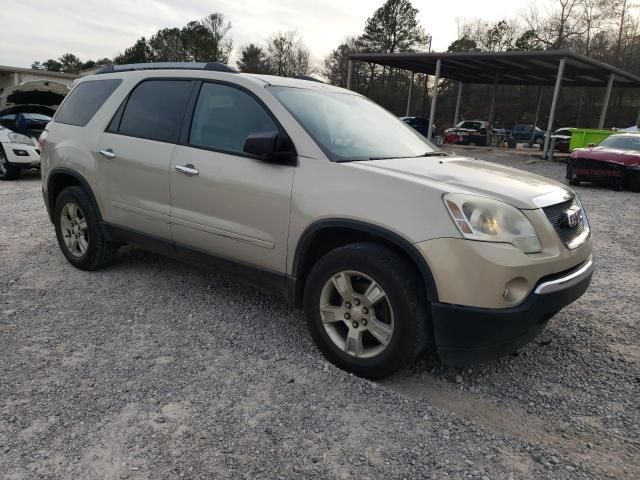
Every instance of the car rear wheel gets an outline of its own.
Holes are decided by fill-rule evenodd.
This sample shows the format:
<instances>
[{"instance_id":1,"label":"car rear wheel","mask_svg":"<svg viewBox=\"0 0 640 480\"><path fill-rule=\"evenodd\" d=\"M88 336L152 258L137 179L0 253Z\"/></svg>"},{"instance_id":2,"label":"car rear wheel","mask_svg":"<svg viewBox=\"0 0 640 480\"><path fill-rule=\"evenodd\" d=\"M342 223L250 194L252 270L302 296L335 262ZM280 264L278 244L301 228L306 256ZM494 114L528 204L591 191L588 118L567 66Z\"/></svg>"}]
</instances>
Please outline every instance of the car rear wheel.
<instances>
[{"instance_id":1,"label":"car rear wheel","mask_svg":"<svg viewBox=\"0 0 640 480\"><path fill-rule=\"evenodd\" d=\"M112 263L118 246L108 242L105 237L100 224L100 219L97 208L85 190L77 186L73 186L63 190L57 198L54 211L54 220L57 239L60 247L67 260L76 267L83 270L95 270L106 266Z\"/></svg>"},{"instance_id":2,"label":"car rear wheel","mask_svg":"<svg viewBox=\"0 0 640 480\"><path fill-rule=\"evenodd\" d=\"M8 164L7 158L1 146L0 147L0 180L14 180L18 178L20 173L20 169Z\"/></svg>"},{"instance_id":3,"label":"car rear wheel","mask_svg":"<svg viewBox=\"0 0 640 480\"><path fill-rule=\"evenodd\" d=\"M427 343L428 321L424 289L414 266L404 258L388 248L373 243L358 243L339 248L325 255L313 266L305 286L304 303L308 326L314 341L326 358L340 368L365 378L378 379L390 375L409 362L413 361Z\"/></svg>"}]
</instances>

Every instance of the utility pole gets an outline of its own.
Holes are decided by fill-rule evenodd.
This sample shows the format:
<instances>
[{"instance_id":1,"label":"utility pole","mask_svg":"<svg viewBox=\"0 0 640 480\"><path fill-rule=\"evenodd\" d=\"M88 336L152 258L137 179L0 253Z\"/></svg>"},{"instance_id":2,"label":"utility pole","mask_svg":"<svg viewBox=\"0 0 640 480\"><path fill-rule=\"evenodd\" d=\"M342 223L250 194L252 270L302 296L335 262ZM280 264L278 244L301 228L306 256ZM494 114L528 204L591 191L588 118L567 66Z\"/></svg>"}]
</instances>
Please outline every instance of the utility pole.
<instances>
[{"instance_id":1,"label":"utility pole","mask_svg":"<svg viewBox=\"0 0 640 480\"><path fill-rule=\"evenodd\" d=\"M620 22L619 33L617 47L616 61L619 67L621 65L622 61L621 55L622 51L622 38L624 26L624 22L626 9L627 0L623 0L623 2Z\"/></svg>"}]
</instances>

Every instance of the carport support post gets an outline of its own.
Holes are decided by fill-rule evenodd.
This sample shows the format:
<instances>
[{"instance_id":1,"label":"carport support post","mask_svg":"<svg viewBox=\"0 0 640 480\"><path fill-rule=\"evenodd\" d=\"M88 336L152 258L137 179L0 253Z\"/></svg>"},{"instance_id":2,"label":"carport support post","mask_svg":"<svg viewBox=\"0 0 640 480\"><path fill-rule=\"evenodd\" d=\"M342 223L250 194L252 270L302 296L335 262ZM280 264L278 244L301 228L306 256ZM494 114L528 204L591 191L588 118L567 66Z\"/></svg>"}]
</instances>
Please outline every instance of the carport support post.
<instances>
[{"instance_id":1,"label":"carport support post","mask_svg":"<svg viewBox=\"0 0 640 480\"><path fill-rule=\"evenodd\" d=\"M346 88L350 90L351 88L352 76L353 64L353 60L350 59L348 62L348 66L347 81Z\"/></svg>"},{"instance_id":2,"label":"carport support post","mask_svg":"<svg viewBox=\"0 0 640 480\"><path fill-rule=\"evenodd\" d=\"M435 120L436 104L438 91L438 87L441 67L441 60L439 57L436 62L436 65L433 90L431 102L430 112L428 128L428 134L427 139L432 140L433 138L433 127Z\"/></svg>"},{"instance_id":3,"label":"carport support post","mask_svg":"<svg viewBox=\"0 0 640 480\"><path fill-rule=\"evenodd\" d=\"M535 138L535 127L537 126L537 122L539 117L539 113L541 105L542 95L542 86L539 87L538 97L538 101L534 120L533 125L530 141L530 145L534 144Z\"/></svg>"},{"instance_id":4,"label":"carport support post","mask_svg":"<svg viewBox=\"0 0 640 480\"><path fill-rule=\"evenodd\" d=\"M606 89L605 94L603 101L601 113L598 125L598 129L603 129L607 111L609 101L614 79L616 74L610 74Z\"/></svg>"},{"instance_id":5,"label":"carport support post","mask_svg":"<svg viewBox=\"0 0 640 480\"><path fill-rule=\"evenodd\" d=\"M407 118L410 114L411 101L412 97L412 92L415 74L415 72L411 72L411 77L409 85L408 96L407 101L406 114Z\"/></svg>"},{"instance_id":6,"label":"carport support post","mask_svg":"<svg viewBox=\"0 0 640 480\"><path fill-rule=\"evenodd\" d=\"M551 109L550 109L548 122L543 151L543 158L547 159L547 155L549 147L552 130L555 118L555 114L557 105L565 66L566 58L562 58L559 64L552 102Z\"/></svg>"},{"instance_id":7,"label":"carport support post","mask_svg":"<svg viewBox=\"0 0 640 480\"><path fill-rule=\"evenodd\" d=\"M458 90L456 104L454 117L453 126L455 127L458 123L458 122L461 100L463 86L463 82L462 81L458 82Z\"/></svg>"}]
</instances>

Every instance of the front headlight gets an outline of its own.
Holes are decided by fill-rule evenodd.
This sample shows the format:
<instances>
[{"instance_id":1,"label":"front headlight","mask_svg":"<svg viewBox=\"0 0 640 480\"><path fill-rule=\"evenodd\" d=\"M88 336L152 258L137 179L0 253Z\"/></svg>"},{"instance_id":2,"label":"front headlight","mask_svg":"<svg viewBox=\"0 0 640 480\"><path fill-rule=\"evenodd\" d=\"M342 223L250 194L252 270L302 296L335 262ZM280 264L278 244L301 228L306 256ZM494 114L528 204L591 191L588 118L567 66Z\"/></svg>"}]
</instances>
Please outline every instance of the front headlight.
<instances>
[{"instance_id":1,"label":"front headlight","mask_svg":"<svg viewBox=\"0 0 640 480\"><path fill-rule=\"evenodd\" d=\"M11 143L24 144L33 146L34 144L31 138L27 136L18 133L12 132L8 134L8 137Z\"/></svg>"},{"instance_id":2,"label":"front headlight","mask_svg":"<svg viewBox=\"0 0 640 480\"><path fill-rule=\"evenodd\" d=\"M495 242L510 243L525 253L536 253L542 251L542 247L533 226L522 212L516 208L503 202L486 197L462 194L446 194L443 198L446 206L455 224L463 236L468 239Z\"/></svg>"}]
</instances>

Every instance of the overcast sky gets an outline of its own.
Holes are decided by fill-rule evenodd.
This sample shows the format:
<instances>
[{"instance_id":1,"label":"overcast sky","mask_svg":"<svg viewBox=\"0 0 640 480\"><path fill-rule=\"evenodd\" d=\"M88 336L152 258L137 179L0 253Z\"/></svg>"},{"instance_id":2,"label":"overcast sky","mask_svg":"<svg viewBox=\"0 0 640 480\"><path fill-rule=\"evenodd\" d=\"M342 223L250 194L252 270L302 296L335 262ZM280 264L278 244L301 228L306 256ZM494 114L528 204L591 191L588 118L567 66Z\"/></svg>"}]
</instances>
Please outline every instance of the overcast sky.
<instances>
[{"instance_id":1,"label":"overcast sky","mask_svg":"<svg viewBox=\"0 0 640 480\"><path fill-rule=\"evenodd\" d=\"M36 60L42 61L69 52L78 55L83 61L106 57L112 58L142 36L150 36L160 28L182 26L189 21L201 18L215 11L222 12L232 23L232 36L236 53L240 47L250 42L263 43L275 31L297 30L318 62L347 36L361 34L366 20L385 0L75 0L0 0L0 65L28 67ZM412 4L420 10L419 19L426 30L433 35L434 50L443 50L457 37L457 19L474 17L495 20L514 17L529 4L531 0L458 0L452 1L414 0Z\"/></svg>"}]
</instances>

